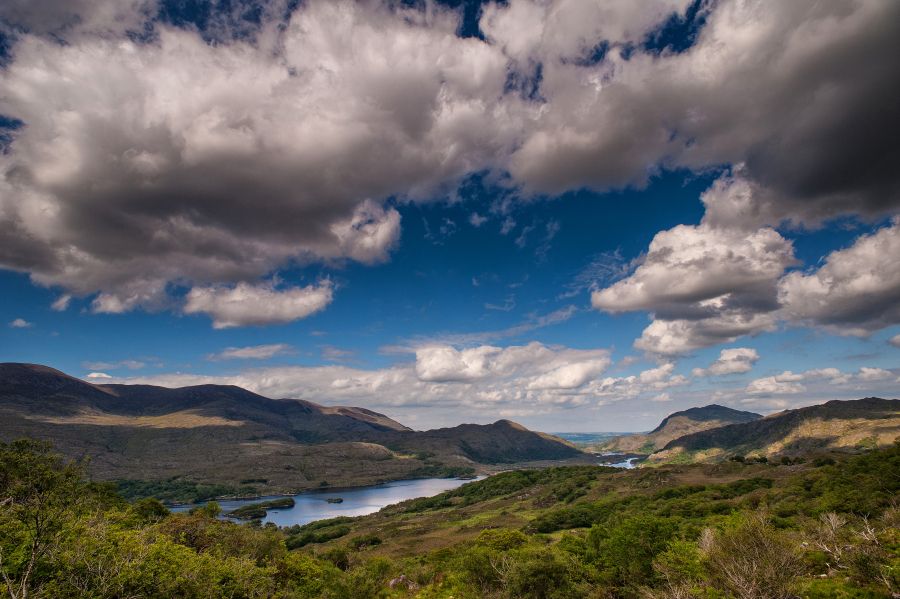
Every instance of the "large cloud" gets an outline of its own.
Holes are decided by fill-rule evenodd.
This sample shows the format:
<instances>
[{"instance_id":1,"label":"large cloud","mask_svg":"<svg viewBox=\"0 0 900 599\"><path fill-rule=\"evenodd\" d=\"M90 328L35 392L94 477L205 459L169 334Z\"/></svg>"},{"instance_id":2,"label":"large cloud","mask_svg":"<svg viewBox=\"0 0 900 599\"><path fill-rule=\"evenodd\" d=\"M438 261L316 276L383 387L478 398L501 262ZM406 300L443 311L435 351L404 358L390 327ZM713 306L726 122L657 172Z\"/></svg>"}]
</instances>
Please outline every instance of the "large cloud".
<instances>
[{"instance_id":1,"label":"large cloud","mask_svg":"<svg viewBox=\"0 0 900 599\"><path fill-rule=\"evenodd\" d=\"M280 324L303 318L322 310L331 303L333 295L333 285L326 281L320 284L284 289L277 289L273 286L264 284L258 285L240 283L233 287L195 287L187 295L184 312L188 314L205 313L213 316L213 327L218 329L250 325Z\"/></svg>"},{"instance_id":2,"label":"large cloud","mask_svg":"<svg viewBox=\"0 0 900 599\"><path fill-rule=\"evenodd\" d=\"M728 311L697 320L654 320L634 343L634 347L653 354L670 355L685 354L701 348L732 342L744 336L773 330L778 322L772 313L758 313L739 311Z\"/></svg>"},{"instance_id":3,"label":"large cloud","mask_svg":"<svg viewBox=\"0 0 900 599\"><path fill-rule=\"evenodd\" d=\"M874 233L861 235L850 247L829 253L822 265L805 271L785 272L796 264L792 243L771 227L760 226L759 198L762 191L739 176L722 176L701 196L707 210L699 226L682 225L656 234L641 265L629 276L592 294L593 307L611 313L640 310L653 312L653 321L644 331L634 346L647 352L668 355L685 353L704 347L731 342L743 336L772 330L780 323L823 327L835 333L863 336L900 322L900 231L900 217Z\"/></svg>"},{"instance_id":4,"label":"large cloud","mask_svg":"<svg viewBox=\"0 0 900 599\"><path fill-rule=\"evenodd\" d=\"M772 218L815 219L838 213L880 213L897 208L900 179L894 166L900 158L900 143L892 133L900 118L900 89L893 85L900 51L900 5L887 1L786 2L775 5L737 0L717 2L705 14L706 22L693 46L682 52L635 52L630 40L641 40L630 27L649 27L658 8L636 4L627 11L640 11L641 19L618 15L619 32L580 18L598 9L589 2L554 2L541 9L526 0L514 1L488 12L489 37L542 65L540 95L547 100L540 119L511 158L510 169L516 179L540 192L557 193L576 186L608 187L642 183L661 167L702 167L723 163L744 164L747 177L771 191L764 208ZM585 64L594 42L609 41L604 61ZM570 30L584 34L565 37Z\"/></svg>"},{"instance_id":5,"label":"large cloud","mask_svg":"<svg viewBox=\"0 0 900 599\"><path fill-rule=\"evenodd\" d=\"M851 247L830 253L821 267L810 272L791 272L779 282L779 298L788 317L795 321L824 326L833 331L846 334L863 335L900 322L900 218L895 218L890 227L885 227L873 234L861 236Z\"/></svg>"},{"instance_id":6,"label":"large cloud","mask_svg":"<svg viewBox=\"0 0 900 599\"><path fill-rule=\"evenodd\" d=\"M380 204L385 197L425 198L466 173L482 167L509 142L506 124L517 103L500 103L506 68L503 54L478 40L457 37L455 15L439 11L389 10L376 4L313 2L296 11L279 39L208 44L196 33L157 25L157 40L142 43L107 35L78 35L65 44L34 35L23 35L15 48L14 60L0 74L0 113L24 121L8 153L0 155L0 265L28 272L42 285L59 285L77 294L105 293L94 305L99 312L163 305L169 286L251 282L290 261L353 259L365 263L385 261L400 235L399 213Z\"/></svg>"},{"instance_id":7,"label":"large cloud","mask_svg":"<svg viewBox=\"0 0 900 599\"><path fill-rule=\"evenodd\" d=\"M773 229L763 228L749 234L741 230L714 228L702 223L698 226L681 225L657 234L651 243L644 261L631 276L591 295L594 308L610 312L653 310L669 318L701 318L717 311L741 308L748 305L759 308L772 303L775 283L786 267L794 262L792 244Z\"/></svg>"},{"instance_id":8,"label":"large cloud","mask_svg":"<svg viewBox=\"0 0 900 599\"><path fill-rule=\"evenodd\" d=\"M592 292L592 304L595 309L613 313L642 310L654 312L654 319L635 343L635 347L651 353L669 355L685 353L707 346L732 342L743 336L773 329L777 321L777 285L786 268L796 263L792 243L771 227L756 228L752 220L739 218L744 206L753 202L756 191L739 178L723 177L701 196L708 211L699 225L680 225L655 235L641 265L629 276L607 287Z\"/></svg>"},{"instance_id":9,"label":"large cloud","mask_svg":"<svg viewBox=\"0 0 900 599\"><path fill-rule=\"evenodd\" d=\"M431 345L417 349L415 371L419 380L430 382L467 382L492 379L512 379L527 380L526 386L530 389L572 389L581 387L604 371L610 364L609 352L605 350L584 350L549 347L535 341L527 345L502 348L491 346L481 346L459 350L449 345Z\"/></svg>"},{"instance_id":10,"label":"large cloud","mask_svg":"<svg viewBox=\"0 0 900 599\"><path fill-rule=\"evenodd\" d=\"M266 15L253 36L224 36L210 44L199 33L156 23L150 36L124 36L152 14L152 1L6 4L0 18L19 28L11 59L0 73L0 113L24 122L0 162L0 266L30 273L36 282L83 296L102 292L93 305L98 312L169 306L172 287L253 284L291 262L351 260L370 263L386 260L400 233L399 215L385 199L427 200L441 195L468 173L492 170L526 193L555 193L584 186L600 189L643 183L662 168L734 166L735 179L754 191L748 204L733 192L703 227L672 232L659 242L691 247L734 268L720 272L739 292L715 296L710 281L687 280L668 293L635 279L600 299L615 310L652 302L668 322L696 323L705 297L723 304L712 317L723 321L703 335L723 339L757 324L747 305L772 299L760 292L786 253L778 234L762 227L785 218L806 222L841 213L882 214L896 209L900 196L897 129L900 91L894 83L900 47L900 3L852 1L764 3L726 0L704 7L705 26L685 51L645 49L641 44L687 4L685 0L600 5L592 1L518 1L486 6L480 23L486 39L458 37L459 16L453 11L318 0L299 5L285 23ZM750 256L750 264L714 252L722 237ZM744 241L725 229L746 228L749 221L756 229Z\"/></svg>"}]
</instances>

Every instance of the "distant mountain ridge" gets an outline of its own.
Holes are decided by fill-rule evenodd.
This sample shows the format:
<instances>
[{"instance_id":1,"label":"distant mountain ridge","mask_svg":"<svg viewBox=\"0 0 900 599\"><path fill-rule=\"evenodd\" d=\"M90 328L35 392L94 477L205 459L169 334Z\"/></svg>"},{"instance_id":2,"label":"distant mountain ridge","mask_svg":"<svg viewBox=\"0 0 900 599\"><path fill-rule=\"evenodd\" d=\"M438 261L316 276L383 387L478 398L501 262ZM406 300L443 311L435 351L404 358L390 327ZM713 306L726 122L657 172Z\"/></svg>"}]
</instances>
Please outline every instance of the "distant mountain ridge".
<instances>
[{"instance_id":1,"label":"distant mountain ridge","mask_svg":"<svg viewBox=\"0 0 900 599\"><path fill-rule=\"evenodd\" d=\"M900 400L870 397L857 400L834 400L821 404L775 413L761 419L714 428L689 434L670 441L657 453L650 457L656 461L665 461L690 453L692 461L714 461L728 455L761 455L766 456L797 455L819 450L866 448L889 445L900 437Z\"/></svg>"},{"instance_id":2,"label":"distant mountain ridge","mask_svg":"<svg viewBox=\"0 0 900 599\"><path fill-rule=\"evenodd\" d=\"M236 483L243 479L265 480L266 490L299 489L324 485L352 485L445 472L447 468L476 467L483 464L562 459L581 456L581 452L560 439L532 431L509 421L416 432L378 412L356 407L328 407L304 400L268 398L236 386L214 385L168 388L149 385L91 384L44 365L0 363L0 441L25 436L48 439L69 457L90 456L92 474L102 479L166 479L172 477L219 483Z\"/></svg>"},{"instance_id":3,"label":"distant mountain ridge","mask_svg":"<svg viewBox=\"0 0 900 599\"><path fill-rule=\"evenodd\" d=\"M754 421L762 418L762 415L751 412L742 411L715 404L700 407L695 407L673 413L663 419L657 427L648 433L628 435L614 438L599 445L599 449L608 451L651 454L673 440L688 434L732 424Z\"/></svg>"}]
</instances>

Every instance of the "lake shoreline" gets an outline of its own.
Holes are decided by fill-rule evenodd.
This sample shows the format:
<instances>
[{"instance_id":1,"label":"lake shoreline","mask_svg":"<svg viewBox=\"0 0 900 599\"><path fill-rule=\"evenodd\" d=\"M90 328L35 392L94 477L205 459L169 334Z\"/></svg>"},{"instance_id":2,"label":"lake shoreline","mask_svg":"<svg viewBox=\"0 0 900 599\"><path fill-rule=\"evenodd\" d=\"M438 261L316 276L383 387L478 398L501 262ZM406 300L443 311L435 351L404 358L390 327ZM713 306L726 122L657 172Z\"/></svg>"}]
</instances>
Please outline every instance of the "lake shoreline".
<instances>
[{"instance_id":1,"label":"lake shoreline","mask_svg":"<svg viewBox=\"0 0 900 599\"><path fill-rule=\"evenodd\" d=\"M250 495L222 495L199 501L189 502L173 502L161 501L168 508L179 508L201 506L213 501L240 501L263 500L272 498L295 497L299 495L358 490L393 483L434 479L439 480L469 480L473 481L491 475L487 473L478 474L471 478L450 476L446 477L424 477L387 479L372 484L314 487L293 492L256 494Z\"/></svg>"},{"instance_id":2,"label":"lake shoreline","mask_svg":"<svg viewBox=\"0 0 900 599\"><path fill-rule=\"evenodd\" d=\"M590 464L613 467L620 462L596 462L600 459L616 457L623 461L633 460L637 463L647 458L646 454L623 453L614 453L605 454L585 452L584 455L562 460L543 460L505 464L481 465L475 477L424 477L389 479L372 484L334 486L303 489L295 492L273 493L265 493L249 495L223 495L196 502L162 502L167 508L185 511L193 507L199 507L213 501L262 501L279 498L354 491L373 488L388 484L429 480L462 480L470 482L486 478L495 474L511 470L545 468L559 466Z\"/></svg>"},{"instance_id":3,"label":"lake shoreline","mask_svg":"<svg viewBox=\"0 0 900 599\"><path fill-rule=\"evenodd\" d=\"M288 496L267 495L250 499L235 499L218 501L221 511L220 518L235 521L244 520L229 515L243 508L254 507L258 504L291 498L295 504L289 507L274 507L260 512L261 517L254 520L262 524L272 524L282 528L340 517L357 517L374 513L388 506L414 499L434 496L484 478L480 475L477 479L461 478L434 478L391 481L373 485L341 489L333 488L303 492ZM171 510L176 513L183 513L203 503L185 505ZM328 501L338 497L342 498L340 502Z\"/></svg>"}]
</instances>

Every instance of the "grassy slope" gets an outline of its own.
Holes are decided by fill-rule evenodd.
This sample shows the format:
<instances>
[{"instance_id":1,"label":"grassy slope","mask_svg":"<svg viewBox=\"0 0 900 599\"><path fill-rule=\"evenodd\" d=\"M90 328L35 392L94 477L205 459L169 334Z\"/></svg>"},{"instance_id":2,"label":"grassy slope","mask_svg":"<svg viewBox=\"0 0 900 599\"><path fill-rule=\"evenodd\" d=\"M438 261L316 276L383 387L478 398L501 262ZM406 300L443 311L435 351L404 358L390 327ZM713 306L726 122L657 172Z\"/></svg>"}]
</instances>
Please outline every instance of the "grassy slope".
<instances>
[{"instance_id":1,"label":"grassy slope","mask_svg":"<svg viewBox=\"0 0 900 599\"><path fill-rule=\"evenodd\" d=\"M687 435L669 442L662 450L652 456L651 460L662 462L677 460L704 461L721 460L725 455L745 454L764 455L770 458L782 455L799 455L815 450L867 448L889 445L900 436L900 400L867 398L853 401L830 401L823 404L773 414L760 420L712 429Z\"/></svg>"},{"instance_id":2,"label":"grassy slope","mask_svg":"<svg viewBox=\"0 0 900 599\"><path fill-rule=\"evenodd\" d=\"M500 474L485 480L467 484L459 490L445 493L435 498L415 500L388 507L376 514L355 520L351 528L353 535L375 534L385 539L384 543L372 550L372 554L393 557L408 556L418 552L435 550L474 538L485 528L508 527L528 529L548 515L567 506L578 506L593 502L638 496L650 497L659 490L684 485L725 484L744 479L760 477L784 480L803 467L785 468L729 463L711 466L667 466L657 469L624 470L594 466L550 468L536 471L519 471Z\"/></svg>"},{"instance_id":3,"label":"grassy slope","mask_svg":"<svg viewBox=\"0 0 900 599\"><path fill-rule=\"evenodd\" d=\"M660 449L673 440L689 434L732 424L748 422L762 418L759 414L737 410L713 404L706 406L692 408L669 415L652 431L646 434L635 434L616 437L598 445L596 450L648 454Z\"/></svg>"},{"instance_id":4,"label":"grassy slope","mask_svg":"<svg viewBox=\"0 0 900 599\"><path fill-rule=\"evenodd\" d=\"M467 425L417 433L381 414L360 408L326 407L302 400L273 400L234 386L208 385L171 389L146 385L93 385L42 365L0 364L0 441L26 437L46 439L69 458L91 457L90 473L99 480L131 480L165 482L171 487L182 483L223 486L242 494L286 493L323 486L359 486L400 479L461 474L492 464L579 457L580 452L561 440L533 432L505 420L489 425ZM190 498L178 493L168 498ZM253 483L241 482L252 477Z\"/></svg>"},{"instance_id":5,"label":"grassy slope","mask_svg":"<svg viewBox=\"0 0 900 599\"><path fill-rule=\"evenodd\" d=\"M815 589L828 589L823 596L846 596L833 589L869 589L858 597L887 597L886 589L873 580L867 587L846 572L830 571L821 552L808 545L820 527L819 516L829 511L846 514L848 521L865 514L874 519L892 504L900 490L900 444L890 448L854 457L844 454L789 464L747 464L731 462L711 465L665 465L658 468L626 471L590 466L507 472L431 498L414 500L391 506L372 516L317 523L290 531L294 540L306 534L304 548L320 555L330 555L349 547L356 560L386 558L396 565L395 572L419 572L419 580L431 581L430 590L420 596L434 597L467 596L455 581L454 571L467 552L485 545L485 531L524 531L526 547L554 547L564 552L584 550L589 528L613 531L621 524L647 517L673 525L674 537L694 542L704 527L730 527L738 514L764 513L792 544L806 543L799 586L815 597ZM881 524L893 544L884 547L894 554L894 563L900 565L895 523ZM634 596L634 590L623 589L622 596Z\"/></svg>"}]
</instances>

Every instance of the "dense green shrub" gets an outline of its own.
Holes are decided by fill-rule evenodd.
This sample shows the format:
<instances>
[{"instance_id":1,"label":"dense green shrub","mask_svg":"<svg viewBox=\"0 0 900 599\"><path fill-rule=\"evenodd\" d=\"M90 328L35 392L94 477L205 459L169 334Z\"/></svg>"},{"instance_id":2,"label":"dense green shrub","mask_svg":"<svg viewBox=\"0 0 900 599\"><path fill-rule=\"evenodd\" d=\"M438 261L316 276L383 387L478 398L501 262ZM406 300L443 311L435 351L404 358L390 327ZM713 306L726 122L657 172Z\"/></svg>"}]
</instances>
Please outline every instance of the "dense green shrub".
<instances>
[{"instance_id":1,"label":"dense green shrub","mask_svg":"<svg viewBox=\"0 0 900 599\"><path fill-rule=\"evenodd\" d=\"M605 525L596 525L590 529L587 540L591 551L587 557L599 566L605 580L617 586L635 587L653 580L655 576L653 565L654 560L667 546L678 530L677 522L671 519L647 515L636 515Z\"/></svg>"}]
</instances>

